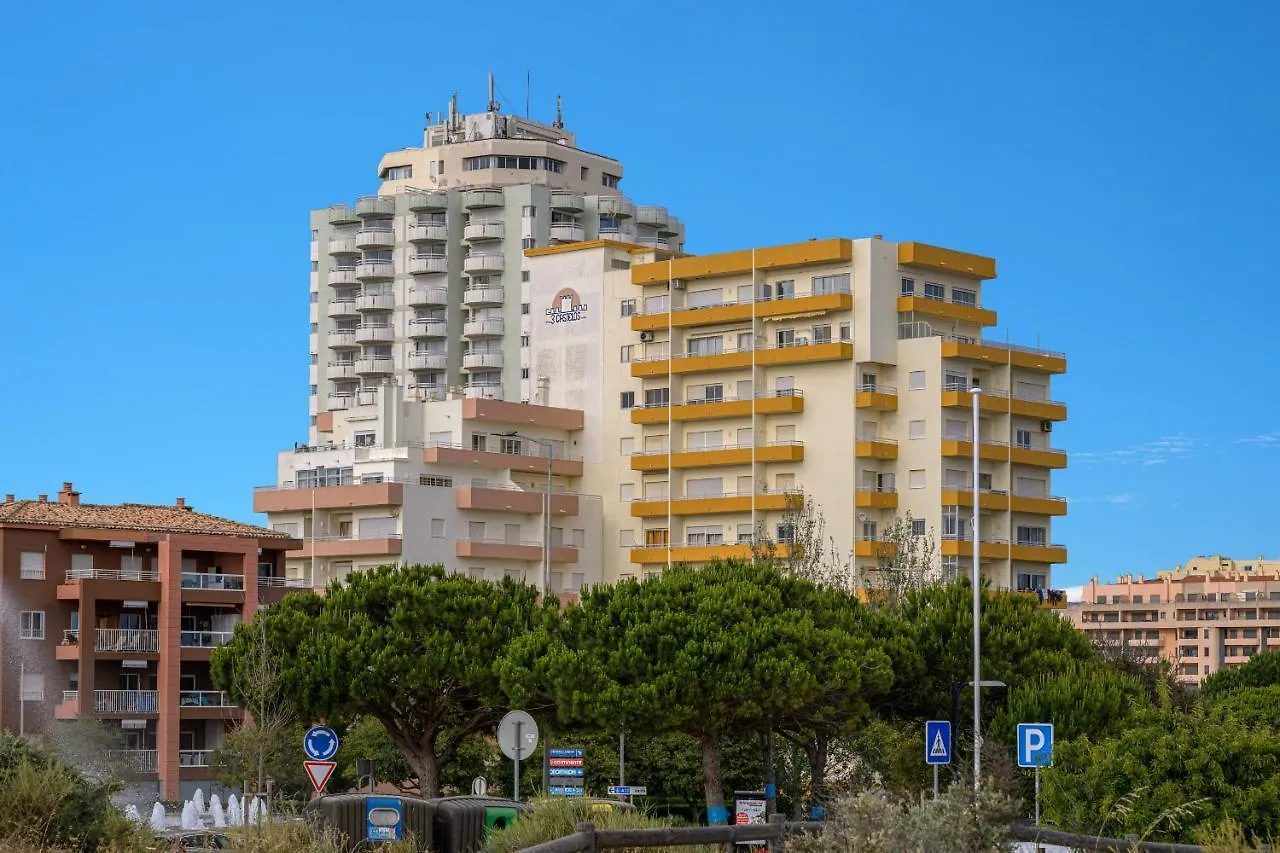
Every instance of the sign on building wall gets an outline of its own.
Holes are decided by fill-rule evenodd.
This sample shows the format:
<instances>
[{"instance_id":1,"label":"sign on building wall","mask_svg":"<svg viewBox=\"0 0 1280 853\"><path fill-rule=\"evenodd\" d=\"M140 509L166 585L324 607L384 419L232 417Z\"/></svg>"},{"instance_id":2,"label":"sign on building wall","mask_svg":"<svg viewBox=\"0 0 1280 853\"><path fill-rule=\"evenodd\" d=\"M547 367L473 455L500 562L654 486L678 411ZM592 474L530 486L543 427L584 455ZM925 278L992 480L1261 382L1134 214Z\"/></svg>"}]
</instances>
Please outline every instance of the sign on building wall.
<instances>
[{"instance_id":1,"label":"sign on building wall","mask_svg":"<svg viewBox=\"0 0 1280 853\"><path fill-rule=\"evenodd\" d=\"M547 322L551 324L579 321L585 318L588 306L582 301L577 291L571 288L566 287L560 289L553 298L551 307L546 310Z\"/></svg>"}]
</instances>

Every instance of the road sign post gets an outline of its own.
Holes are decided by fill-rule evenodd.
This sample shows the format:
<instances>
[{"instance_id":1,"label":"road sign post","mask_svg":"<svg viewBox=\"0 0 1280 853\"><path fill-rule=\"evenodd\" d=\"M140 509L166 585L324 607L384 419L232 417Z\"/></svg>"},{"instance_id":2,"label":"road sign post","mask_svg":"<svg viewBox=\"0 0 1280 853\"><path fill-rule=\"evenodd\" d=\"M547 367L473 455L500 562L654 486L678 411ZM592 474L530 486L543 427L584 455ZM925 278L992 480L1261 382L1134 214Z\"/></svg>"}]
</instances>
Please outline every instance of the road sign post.
<instances>
[{"instance_id":1,"label":"road sign post","mask_svg":"<svg viewBox=\"0 0 1280 853\"><path fill-rule=\"evenodd\" d=\"M325 787L336 767L336 762L330 761L318 761L310 760L304 762L304 768L308 777L312 783L316 794L322 795Z\"/></svg>"},{"instance_id":2,"label":"road sign post","mask_svg":"<svg viewBox=\"0 0 1280 853\"><path fill-rule=\"evenodd\" d=\"M1035 825L1040 825L1040 768L1053 766L1053 752L1054 732L1052 723L1020 723L1017 728L1017 750L1019 767L1033 767L1035 778Z\"/></svg>"},{"instance_id":3,"label":"road sign post","mask_svg":"<svg viewBox=\"0 0 1280 853\"><path fill-rule=\"evenodd\" d=\"M925 754L926 764L932 766L933 772L933 795L936 800L939 795L939 766L950 763L952 759L951 753L952 737L951 723L947 721L935 721L925 722Z\"/></svg>"},{"instance_id":4,"label":"road sign post","mask_svg":"<svg viewBox=\"0 0 1280 853\"><path fill-rule=\"evenodd\" d=\"M507 713L499 723L497 734L499 745L504 755L513 760L515 764L513 790L513 799L519 801L519 767L521 759L532 754L538 743L539 734L537 724L527 712L518 710Z\"/></svg>"},{"instance_id":5,"label":"road sign post","mask_svg":"<svg viewBox=\"0 0 1280 853\"><path fill-rule=\"evenodd\" d=\"M339 737L329 726L314 725L305 734L303 744L305 756L310 760L304 761L304 769L317 795L322 795L325 787L337 764L332 760L339 749Z\"/></svg>"}]
</instances>

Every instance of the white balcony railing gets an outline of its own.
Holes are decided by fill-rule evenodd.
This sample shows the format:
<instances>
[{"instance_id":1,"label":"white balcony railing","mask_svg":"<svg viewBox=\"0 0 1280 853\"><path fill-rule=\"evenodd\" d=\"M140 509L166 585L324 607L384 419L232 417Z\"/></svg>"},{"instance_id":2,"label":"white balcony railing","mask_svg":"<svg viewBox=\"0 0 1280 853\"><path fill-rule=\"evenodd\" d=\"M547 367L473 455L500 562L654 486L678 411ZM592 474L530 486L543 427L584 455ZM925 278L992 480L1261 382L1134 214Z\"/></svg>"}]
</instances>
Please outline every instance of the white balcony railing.
<instances>
[{"instance_id":1,"label":"white balcony railing","mask_svg":"<svg viewBox=\"0 0 1280 853\"><path fill-rule=\"evenodd\" d=\"M115 750L107 751L106 756L109 762L122 764L128 769L135 772L155 772L157 768L157 750L134 750Z\"/></svg>"},{"instance_id":2,"label":"white balcony railing","mask_svg":"<svg viewBox=\"0 0 1280 853\"><path fill-rule=\"evenodd\" d=\"M106 569L93 567L67 570L66 579L68 583L87 580L139 581L146 582L155 582L159 580L159 572L137 569Z\"/></svg>"},{"instance_id":3,"label":"white balcony railing","mask_svg":"<svg viewBox=\"0 0 1280 853\"><path fill-rule=\"evenodd\" d=\"M78 690L64 690L62 693L62 702L65 703L72 702L70 703L78 702L79 696Z\"/></svg>"},{"instance_id":4,"label":"white balcony railing","mask_svg":"<svg viewBox=\"0 0 1280 853\"><path fill-rule=\"evenodd\" d=\"M258 581L259 587L301 588L306 586L306 581L302 578L294 578L274 576L259 576Z\"/></svg>"},{"instance_id":5,"label":"white balcony railing","mask_svg":"<svg viewBox=\"0 0 1280 853\"><path fill-rule=\"evenodd\" d=\"M158 634L157 630L131 629L101 629L95 629L95 651L102 652L130 652L153 653L158 652Z\"/></svg>"},{"instance_id":6,"label":"white balcony railing","mask_svg":"<svg viewBox=\"0 0 1280 853\"><path fill-rule=\"evenodd\" d=\"M233 636L233 632L227 631L197 630L183 630L180 634L180 643L183 648L212 648L224 645L230 642Z\"/></svg>"},{"instance_id":7,"label":"white balcony railing","mask_svg":"<svg viewBox=\"0 0 1280 853\"><path fill-rule=\"evenodd\" d=\"M213 750L179 750L179 765L182 767L208 767Z\"/></svg>"},{"instance_id":8,"label":"white balcony railing","mask_svg":"<svg viewBox=\"0 0 1280 853\"><path fill-rule=\"evenodd\" d=\"M93 698L93 712L106 714L125 713L149 714L158 712L158 692L138 690L95 690Z\"/></svg>"},{"instance_id":9,"label":"white balcony railing","mask_svg":"<svg viewBox=\"0 0 1280 853\"><path fill-rule=\"evenodd\" d=\"M244 579L242 575L229 574L199 573L183 572L181 576L181 584L183 589L201 589L243 591L244 587Z\"/></svg>"},{"instance_id":10,"label":"white balcony railing","mask_svg":"<svg viewBox=\"0 0 1280 853\"><path fill-rule=\"evenodd\" d=\"M180 704L184 707L221 707L226 708L235 707L224 691L180 691Z\"/></svg>"}]
</instances>

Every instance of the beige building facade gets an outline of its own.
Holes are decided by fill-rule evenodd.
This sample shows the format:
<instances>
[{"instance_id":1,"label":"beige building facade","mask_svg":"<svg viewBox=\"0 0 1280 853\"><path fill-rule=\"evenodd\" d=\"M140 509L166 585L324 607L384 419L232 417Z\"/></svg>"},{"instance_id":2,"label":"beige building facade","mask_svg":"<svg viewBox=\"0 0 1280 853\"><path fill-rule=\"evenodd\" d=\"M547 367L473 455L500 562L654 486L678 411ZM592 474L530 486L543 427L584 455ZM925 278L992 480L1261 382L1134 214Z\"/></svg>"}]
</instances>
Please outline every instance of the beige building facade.
<instances>
[{"instance_id":1,"label":"beige building facade","mask_svg":"<svg viewBox=\"0 0 1280 853\"><path fill-rule=\"evenodd\" d=\"M603 496L603 580L647 574L674 563L747 555L761 537L785 548L791 534L782 521L788 496L804 493L818 505L840 557L864 580L876 565L883 531L909 511L920 534L938 538L941 577L970 572L973 553L971 384L983 387L979 428L982 572L999 588L1049 587L1052 566L1066 561L1066 549L1052 539L1052 521L1066 513L1066 501L1052 496L1051 473L1066 466L1066 454L1050 445L1053 426L1066 418L1066 408L1050 394L1050 381L1067 368L1063 354L988 340L982 334L997 318L983 303L983 283L995 277L995 260L917 243L894 243L879 238L822 240L706 256L658 256L645 247L606 241L528 251L531 372L539 386L539 402L583 410L584 491Z\"/></svg>"},{"instance_id":2,"label":"beige building facade","mask_svg":"<svg viewBox=\"0 0 1280 853\"><path fill-rule=\"evenodd\" d=\"M1197 557L1174 569L1160 572L1154 577L1126 575L1111 583L1100 583L1096 576L1083 587L1082 601L1068 608L1074 624L1098 644L1120 649L1139 658L1169 660L1181 680L1196 684L1217 670L1246 663L1254 654L1280 647L1280 560L1237 560L1216 555Z\"/></svg>"},{"instance_id":3,"label":"beige building facade","mask_svg":"<svg viewBox=\"0 0 1280 853\"><path fill-rule=\"evenodd\" d=\"M405 400L402 386L388 383L372 388L367 402L325 416L324 444L298 446L278 454L277 482L255 490L254 509L268 515L270 527L302 544L285 555L286 576L308 587L322 587L353 572L391 563L439 563L449 570L488 580L512 577L540 587L544 581L544 560L549 558L548 589L559 594L575 594L584 584L600 581L602 501L580 491L585 466L580 454L584 423L582 411L455 396L433 401ZM551 522L545 523L549 485Z\"/></svg>"},{"instance_id":4,"label":"beige building facade","mask_svg":"<svg viewBox=\"0 0 1280 853\"><path fill-rule=\"evenodd\" d=\"M524 250L601 239L622 240L662 252L682 249L685 227L662 206L638 205L622 193L623 165L615 159L583 149L558 115L550 125L503 113L491 93L484 113L459 113L455 95L447 113L430 120L421 145L386 153L378 165L378 194L311 212L310 446L328 442L323 415L373 404L377 387L390 380L402 387L407 400L442 400L452 395L519 402L532 399L534 390L524 338L528 302Z\"/></svg>"}]
</instances>

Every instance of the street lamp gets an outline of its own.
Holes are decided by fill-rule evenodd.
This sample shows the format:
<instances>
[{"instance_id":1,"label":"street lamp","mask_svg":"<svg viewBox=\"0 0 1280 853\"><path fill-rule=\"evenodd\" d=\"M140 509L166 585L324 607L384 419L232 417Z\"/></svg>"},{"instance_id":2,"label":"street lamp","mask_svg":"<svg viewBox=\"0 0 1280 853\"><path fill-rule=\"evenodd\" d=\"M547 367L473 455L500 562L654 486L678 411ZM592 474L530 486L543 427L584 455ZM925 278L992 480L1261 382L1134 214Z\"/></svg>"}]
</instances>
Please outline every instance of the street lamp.
<instances>
[{"instance_id":1,"label":"street lamp","mask_svg":"<svg viewBox=\"0 0 1280 853\"><path fill-rule=\"evenodd\" d=\"M544 498L543 562L540 585L540 590L544 596L548 593L550 584L551 547L552 489L552 476L553 444L549 441L530 436L516 431L497 434L502 437L514 437L537 444L546 450L546 488Z\"/></svg>"},{"instance_id":2,"label":"street lamp","mask_svg":"<svg viewBox=\"0 0 1280 853\"><path fill-rule=\"evenodd\" d=\"M982 389L975 383L971 389L972 407L972 437L973 471L972 489L973 513L972 525L974 542L973 551L972 588L973 646L973 682L975 686L973 693L974 739L973 759L974 763L974 790L976 795L980 788L981 770L981 653L980 620L981 603L980 594L980 511L979 469L980 451L979 424L979 406Z\"/></svg>"}]
</instances>

